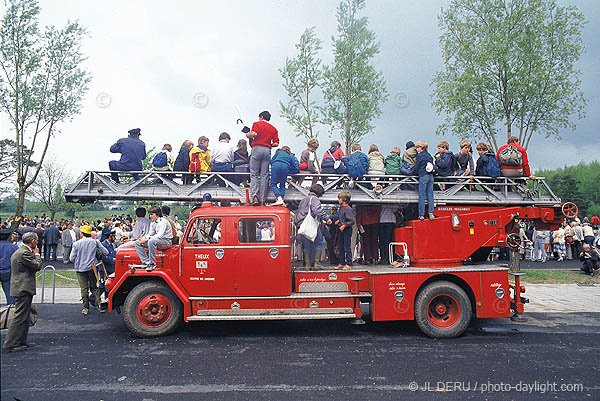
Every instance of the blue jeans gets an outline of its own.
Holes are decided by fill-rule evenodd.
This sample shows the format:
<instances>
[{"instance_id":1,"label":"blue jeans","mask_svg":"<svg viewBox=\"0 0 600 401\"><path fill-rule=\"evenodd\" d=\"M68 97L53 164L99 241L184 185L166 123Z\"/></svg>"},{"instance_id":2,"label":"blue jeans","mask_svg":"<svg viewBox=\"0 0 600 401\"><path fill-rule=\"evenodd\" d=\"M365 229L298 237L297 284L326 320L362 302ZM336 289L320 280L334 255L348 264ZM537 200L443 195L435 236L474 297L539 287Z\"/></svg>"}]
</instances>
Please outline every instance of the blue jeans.
<instances>
[{"instance_id":1,"label":"blue jeans","mask_svg":"<svg viewBox=\"0 0 600 401\"><path fill-rule=\"evenodd\" d=\"M345 265L352 266L352 254L353 250L351 246L352 231L352 227L350 226L341 231L341 229L338 236L338 239L339 265Z\"/></svg>"},{"instance_id":2,"label":"blue jeans","mask_svg":"<svg viewBox=\"0 0 600 401\"><path fill-rule=\"evenodd\" d=\"M419 177L419 192L418 211L419 217L425 215L425 200L426 196L429 207L429 213L434 214L434 206L433 183L433 174L427 174L427 175Z\"/></svg>"},{"instance_id":3,"label":"blue jeans","mask_svg":"<svg viewBox=\"0 0 600 401\"><path fill-rule=\"evenodd\" d=\"M287 180L288 166L285 164L280 162L276 162L271 165L271 180L270 185L275 197L285 197L285 185Z\"/></svg>"},{"instance_id":4,"label":"blue jeans","mask_svg":"<svg viewBox=\"0 0 600 401\"><path fill-rule=\"evenodd\" d=\"M303 244L303 252L310 252L310 263L314 265L315 259L315 251L323 251L323 237L321 225L319 225L316 238L314 242L310 240L302 235L301 236Z\"/></svg>"},{"instance_id":5,"label":"blue jeans","mask_svg":"<svg viewBox=\"0 0 600 401\"><path fill-rule=\"evenodd\" d=\"M211 167L211 171L214 172L233 172L233 167L232 163L224 162L214 162ZM226 186L224 181L220 178L216 178L215 180L218 186L222 187ZM228 176L224 178L226 178L231 181L232 176Z\"/></svg>"}]
</instances>

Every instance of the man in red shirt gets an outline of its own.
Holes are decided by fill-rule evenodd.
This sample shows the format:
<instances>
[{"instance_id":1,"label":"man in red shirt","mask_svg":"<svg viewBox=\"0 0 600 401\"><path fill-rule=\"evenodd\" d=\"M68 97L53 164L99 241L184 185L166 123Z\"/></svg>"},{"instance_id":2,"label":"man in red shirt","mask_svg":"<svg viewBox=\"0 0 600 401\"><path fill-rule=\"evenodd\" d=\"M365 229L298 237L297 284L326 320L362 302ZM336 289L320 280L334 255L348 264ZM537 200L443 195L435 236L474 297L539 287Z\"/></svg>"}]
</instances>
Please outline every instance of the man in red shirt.
<instances>
[{"instance_id":1,"label":"man in red shirt","mask_svg":"<svg viewBox=\"0 0 600 401\"><path fill-rule=\"evenodd\" d=\"M525 149L519 143L519 138L512 136L507 139L507 144L499 148L496 157L500 165L502 176L509 177L528 177L533 180L537 177L531 174L527 153ZM513 147L510 149L506 149L509 147Z\"/></svg>"},{"instance_id":2,"label":"man in red shirt","mask_svg":"<svg viewBox=\"0 0 600 401\"><path fill-rule=\"evenodd\" d=\"M274 126L269 123L271 115L268 111L264 111L259 114L259 120L253 123L251 130L246 127L242 130L250 140L252 151L249 163L251 181L250 186L250 196L253 205L264 204L266 199L269 180L268 181L269 168L271 157L271 148L279 145L278 131ZM259 183L259 176L260 178L260 186Z\"/></svg>"}]
</instances>

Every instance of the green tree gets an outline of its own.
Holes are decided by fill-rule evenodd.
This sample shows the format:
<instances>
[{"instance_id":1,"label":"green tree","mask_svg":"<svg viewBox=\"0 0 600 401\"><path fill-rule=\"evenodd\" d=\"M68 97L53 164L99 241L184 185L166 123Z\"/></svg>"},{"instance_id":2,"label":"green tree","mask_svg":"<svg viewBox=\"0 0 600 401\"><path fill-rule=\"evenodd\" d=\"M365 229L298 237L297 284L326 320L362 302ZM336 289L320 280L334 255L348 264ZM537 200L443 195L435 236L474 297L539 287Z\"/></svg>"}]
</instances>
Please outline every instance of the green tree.
<instances>
[{"instance_id":1,"label":"green tree","mask_svg":"<svg viewBox=\"0 0 600 401\"><path fill-rule=\"evenodd\" d=\"M574 166L567 166L553 170L540 170L537 175L544 177L555 194L560 197L563 202L574 202L578 207L580 216L588 216L600 214L600 193L598 190L598 184L600 181L600 161L594 161L589 163L582 162Z\"/></svg>"},{"instance_id":2,"label":"green tree","mask_svg":"<svg viewBox=\"0 0 600 401\"><path fill-rule=\"evenodd\" d=\"M373 130L373 121L382 114L380 106L389 98L382 72L376 70L372 64L372 59L379 53L380 45L376 40L376 34L368 28L368 18L357 16L358 11L365 7L365 0L344 0L337 6L338 37L332 37L334 49L334 64L325 68L324 97L326 101L327 117L331 124L331 131L341 131L342 140L345 144L346 152L350 154L350 146L359 141Z\"/></svg>"},{"instance_id":3,"label":"green tree","mask_svg":"<svg viewBox=\"0 0 600 401\"><path fill-rule=\"evenodd\" d=\"M52 220L57 212L63 208L65 204L64 190L70 181L70 176L65 166L58 163L52 159L47 159L44 162L39 175L28 191L28 195L31 195L33 199L44 204Z\"/></svg>"},{"instance_id":4,"label":"green tree","mask_svg":"<svg viewBox=\"0 0 600 401\"><path fill-rule=\"evenodd\" d=\"M314 126L319 123L324 123L324 112L323 107L319 106L313 98L314 90L319 89L323 81L322 61L317 56L318 51L322 49L321 40L317 38L312 27L304 31L295 47L298 51L298 55L293 59L286 58L285 66L279 70L284 81L283 85L287 93L288 99L287 103L280 102L281 116L285 118L294 129L297 136L303 136L308 139L319 136Z\"/></svg>"},{"instance_id":5,"label":"green tree","mask_svg":"<svg viewBox=\"0 0 600 401\"><path fill-rule=\"evenodd\" d=\"M438 23L442 31L440 43L445 68L433 78L433 104L438 114L446 113L445 122L438 127L437 133L441 135L450 132L460 137L473 137L486 140L496 149L504 143L498 135L502 126L506 127L506 136L518 136L521 144L527 148L533 135L538 131L546 137L560 138L559 128L576 129L573 118L584 118L586 101L581 90L580 72L575 65L582 51L581 31L585 23L584 17L574 6L560 7L555 0L453 0L450 6L441 12Z\"/></svg>"},{"instance_id":6,"label":"green tree","mask_svg":"<svg viewBox=\"0 0 600 401\"><path fill-rule=\"evenodd\" d=\"M17 172L17 150L15 141L10 139L2 139L0 142L0 183L5 184L14 178ZM30 159L31 152L25 145L21 145L22 147L20 153L29 159ZM36 163L30 160L30 167L35 167Z\"/></svg>"},{"instance_id":7,"label":"green tree","mask_svg":"<svg viewBox=\"0 0 600 401\"><path fill-rule=\"evenodd\" d=\"M570 172L566 168L561 170L549 180L550 187L554 190L555 194L561 198L562 202L572 202L577 205L579 214L585 216L588 208L589 198L585 196L579 188L578 182L573 177Z\"/></svg>"},{"instance_id":8,"label":"green tree","mask_svg":"<svg viewBox=\"0 0 600 401\"><path fill-rule=\"evenodd\" d=\"M26 191L36 181L46 154L51 137L58 133L60 123L69 121L80 112L82 100L91 78L89 73L81 68L84 57L81 51L81 42L87 31L76 22L68 22L63 28L47 27L42 33L38 28L37 20L40 9L36 0L9 0L0 30L0 109L8 115L14 132L16 153L18 197L16 216L22 216ZM33 152L38 154L35 167L31 165ZM24 147L26 141L31 145ZM32 152L24 152L27 148Z\"/></svg>"}]
</instances>

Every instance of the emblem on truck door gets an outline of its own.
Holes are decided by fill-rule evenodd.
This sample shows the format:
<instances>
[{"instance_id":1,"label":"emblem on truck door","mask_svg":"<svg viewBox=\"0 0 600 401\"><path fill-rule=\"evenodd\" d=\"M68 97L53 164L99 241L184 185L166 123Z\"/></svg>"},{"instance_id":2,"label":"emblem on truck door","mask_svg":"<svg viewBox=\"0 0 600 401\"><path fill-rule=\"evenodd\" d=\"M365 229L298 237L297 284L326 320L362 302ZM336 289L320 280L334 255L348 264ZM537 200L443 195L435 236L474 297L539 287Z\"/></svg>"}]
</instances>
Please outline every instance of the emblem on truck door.
<instances>
[{"instance_id":1,"label":"emblem on truck door","mask_svg":"<svg viewBox=\"0 0 600 401\"><path fill-rule=\"evenodd\" d=\"M404 298L404 293L401 291L396 291L394 294L396 301L401 302Z\"/></svg>"},{"instance_id":2,"label":"emblem on truck door","mask_svg":"<svg viewBox=\"0 0 600 401\"><path fill-rule=\"evenodd\" d=\"M215 253L216 258L220 260L221 259L224 257L224 249L217 249L216 248Z\"/></svg>"},{"instance_id":3,"label":"emblem on truck door","mask_svg":"<svg viewBox=\"0 0 600 401\"><path fill-rule=\"evenodd\" d=\"M269 251L269 253L270 257L274 259L278 257L279 252L278 248L271 248Z\"/></svg>"}]
</instances>

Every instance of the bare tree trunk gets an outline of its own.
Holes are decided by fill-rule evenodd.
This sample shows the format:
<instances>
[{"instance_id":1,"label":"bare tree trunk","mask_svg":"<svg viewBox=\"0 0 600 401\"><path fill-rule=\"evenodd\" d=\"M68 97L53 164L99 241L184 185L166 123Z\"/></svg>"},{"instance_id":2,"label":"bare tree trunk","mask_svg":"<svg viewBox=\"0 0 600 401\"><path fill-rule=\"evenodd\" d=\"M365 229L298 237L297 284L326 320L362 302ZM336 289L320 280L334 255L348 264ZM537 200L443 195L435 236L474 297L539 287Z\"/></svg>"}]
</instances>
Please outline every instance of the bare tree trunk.
<instances>
[{"instance_id":1,"label":"bare tree trunk","mask_svg":"<svg viewBox=\"0 0 600 401\"><path fill-rule=\"evenodd\" d=\"M22 216L23 216L26 187L19 185L18 197L17 206L15 214L15 219L12 223L11 226L11 230L15 230L17 229Z\"/></svg>"}]
</instances>

